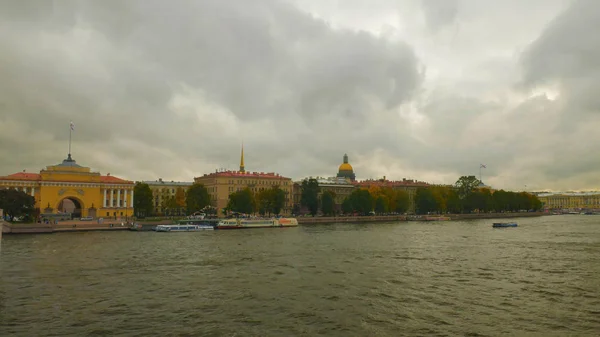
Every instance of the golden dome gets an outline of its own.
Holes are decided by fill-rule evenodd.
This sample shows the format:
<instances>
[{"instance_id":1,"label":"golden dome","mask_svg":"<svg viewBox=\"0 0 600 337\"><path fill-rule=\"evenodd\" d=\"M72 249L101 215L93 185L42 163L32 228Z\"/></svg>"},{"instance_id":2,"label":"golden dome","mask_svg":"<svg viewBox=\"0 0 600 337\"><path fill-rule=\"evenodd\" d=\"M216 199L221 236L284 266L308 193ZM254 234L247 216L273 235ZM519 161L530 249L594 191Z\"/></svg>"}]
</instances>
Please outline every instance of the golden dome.
<instances>
[{"instance_id":1,"label":"golden dome","mask_svg":"<svg viewBox=\"0 0 600 337\"><path fill-rule=\"evenodd\" d=\"M339 166L339 170L340 172L345 171L353 171L353 170L352 166L348 163L343 163Z\"/></svg>"}]
</instances>

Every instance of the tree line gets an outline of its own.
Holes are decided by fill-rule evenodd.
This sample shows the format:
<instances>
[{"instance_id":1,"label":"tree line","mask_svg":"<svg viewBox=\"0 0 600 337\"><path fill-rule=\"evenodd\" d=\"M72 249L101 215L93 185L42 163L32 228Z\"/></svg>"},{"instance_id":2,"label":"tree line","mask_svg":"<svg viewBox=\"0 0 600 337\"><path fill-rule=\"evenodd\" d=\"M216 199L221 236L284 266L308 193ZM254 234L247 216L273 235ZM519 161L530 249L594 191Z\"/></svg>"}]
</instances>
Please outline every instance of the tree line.
<instances>
[{"instance_id":1,"label":"tree line","mask_svg":"<svg viewBox=\"0 0 600 337\"><path fill-rule=\"evenodd\" d=\"M285 206L286 196L285 191L278 186L273 186L272 188L254 192L248 188L243 189L230 194L227 206L223 211L224 213L231 212L235 212L249 214L257 213L263 215L277 215L281 213ZM181 188L177 189L174 196L164 199L162 205L163 209L168 208L168 209L185 210L185 214L191 214L195 212L202 211L206 213L217 212L212 204L209 192L203 184L195 183L185 191ZM152 191L147 183L137 182L134 188L134 206L136 216L140 217L152 215L154 210Z\"/></svg>"},{"instance_id":2,"label":"tree line","mask_svg":"<svg viewBox=\"0 0 600 337\"><path fill-rule=\"evenodd\" d=\"M402 214L413 208L416 214L441 213L455 213L453 214L480 212L516 212L522 210L541 210L542 204L536 195L524 192L515 192L500 190L493 192L489 189L481 186L481 182L474 176L461 176L453 186L433 186L417 188L412 203L408 191L402 190L396 190L390 187L383 187L373 186L369 188L357 188L347 197L343 201L340 209L336 209L335 202L335 192L325 191L321 194L317 179L307 179L302 182L300 206L305 207L312 216L320 212L327 217L340 213L366 215L373 214L398 213ZM293 212L298 213L300 208L296 206Z\"/></svg>"}]
</instances>

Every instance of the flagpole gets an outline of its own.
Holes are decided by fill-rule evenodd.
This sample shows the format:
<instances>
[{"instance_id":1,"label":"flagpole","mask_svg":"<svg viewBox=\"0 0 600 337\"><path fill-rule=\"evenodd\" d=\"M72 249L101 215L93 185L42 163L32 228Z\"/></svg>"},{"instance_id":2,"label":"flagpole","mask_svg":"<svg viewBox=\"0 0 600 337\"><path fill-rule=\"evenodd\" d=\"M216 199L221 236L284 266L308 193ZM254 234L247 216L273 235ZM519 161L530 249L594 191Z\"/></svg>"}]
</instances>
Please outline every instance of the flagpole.
<instances>
[{"instance_id":1,"label":"flagpole","mask_svg":"<svg viewBox=\"0 0 600 337\"><path fill-rule=\"evenodd\" d=\"M70 124L69 126L69 147L68 154L69 158L71 154L71 140L72 128Z\"/></svg>"},{"instance_id":2,"label":"flagpole","mask_svg":"<svg viewBox=\"0 0 600 337\"><path fill-rule=\"evenodd\" d=\"M479 170L480 184L482 182L481 177L481 171L482 165L480 164Z\"/></svg>"}]
</instances>

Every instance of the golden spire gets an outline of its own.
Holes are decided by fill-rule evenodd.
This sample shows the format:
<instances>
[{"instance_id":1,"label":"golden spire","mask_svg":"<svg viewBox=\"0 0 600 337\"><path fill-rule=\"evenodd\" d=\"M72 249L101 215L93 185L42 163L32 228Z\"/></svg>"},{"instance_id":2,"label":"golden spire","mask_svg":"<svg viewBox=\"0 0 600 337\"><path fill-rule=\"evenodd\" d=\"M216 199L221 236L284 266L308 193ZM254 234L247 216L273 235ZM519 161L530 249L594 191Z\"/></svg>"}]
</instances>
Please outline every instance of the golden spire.
<instances>
[{"instance_id":1,"label":"golden spire","mask_svg":"<svg viewBox=\"0 0 600 337\"><path fill-rule=\"evenodd\" d=\"M241 155L240 168L239 172L245 173L244 158L244 154L243 141L242 143Z\"/></svg>"}]
</instances>

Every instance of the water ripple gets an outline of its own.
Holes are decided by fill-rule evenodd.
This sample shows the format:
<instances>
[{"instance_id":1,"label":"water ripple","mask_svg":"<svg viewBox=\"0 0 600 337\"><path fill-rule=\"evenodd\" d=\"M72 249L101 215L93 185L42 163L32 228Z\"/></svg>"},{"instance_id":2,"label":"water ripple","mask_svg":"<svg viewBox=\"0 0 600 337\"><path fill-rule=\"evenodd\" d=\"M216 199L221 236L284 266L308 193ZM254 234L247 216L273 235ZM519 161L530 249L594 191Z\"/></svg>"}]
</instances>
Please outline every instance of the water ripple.
<instances>
[{"instance_id":1,"label":"water ripple","mask_svg":"<svg viewBox=\"0 0 600 337\"><path fill-rule=\"evenodd\" d=\"M178 235L127 232L67 233L51 235L4 236L0 252L0 335L5 336L461 336L529 335L536 336L595 336L600 329L600 217L586 216L557 216L519 220L519 228L500 231L490 228L491 221L447 222L440 224L418 223L338 224L300 227L286 230L219 231Z\"/></svg>"}]
</instances>

